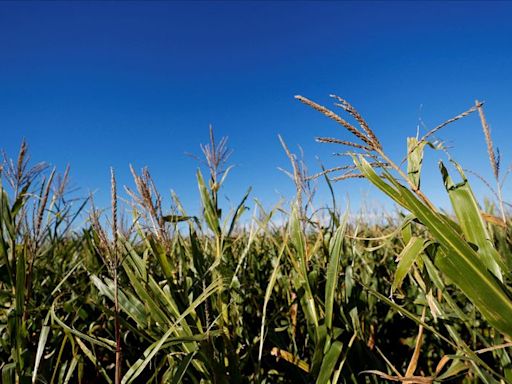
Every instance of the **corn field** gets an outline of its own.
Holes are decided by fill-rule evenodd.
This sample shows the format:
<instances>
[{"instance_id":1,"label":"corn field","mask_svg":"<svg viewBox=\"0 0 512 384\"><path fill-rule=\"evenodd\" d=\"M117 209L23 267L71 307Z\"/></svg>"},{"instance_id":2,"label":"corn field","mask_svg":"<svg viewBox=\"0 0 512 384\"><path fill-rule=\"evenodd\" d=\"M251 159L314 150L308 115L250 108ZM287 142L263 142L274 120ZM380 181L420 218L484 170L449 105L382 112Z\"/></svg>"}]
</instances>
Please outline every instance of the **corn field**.
<instances>
[{"instance_id":1,"label":"corn field","mask_svg":"<svg viewBox=\"0 0 512 384\"><path fill-rule=\"evenodd\" d=\"M0 366L3 383L369 383L386 382L421 383L512 383L511 349L512 343L512 234L507 202L503 198L503 186L508 172L502 172L481 103L435 127L422 137L408 137L403 159L392 160L364 118L346 100L333 96L338 113L299 95L300 102L340 124L353 141L321 136L316 141L341 148L348 163L312 175L281 140L292 167L288 174L297 187L294 201L267 208L252 195L250 187L232 211L220 208L219 190L230 181L229 150L226 138L217 142L211 130L209 143L201 147L207 167L197 173L197 195L202 215L190 215L176 194L164 201L147 169L133 170L133 186L119 187L111 169L112 206L97 208L92 197L70 198L68 191L69 168L60 173L42 163L31 163L25 142L12 160L5 154L1 170L0 220ZM491 195L484 207L479 204L462 166L450 159L439 163L439 171L451 203L451 212L441 211L421 190L421 174L424 151L432 151L440 158L447 157L442 142L433 139L436 132L469 115L479 117L493 177L487 184ZM351 178L363 178L399 207L396 214L370 220L350 214L348 208L340 207L332 183ZM319 210L313 208L312 180L327 184L333 199Z\"/></svg>"}]
</instances>

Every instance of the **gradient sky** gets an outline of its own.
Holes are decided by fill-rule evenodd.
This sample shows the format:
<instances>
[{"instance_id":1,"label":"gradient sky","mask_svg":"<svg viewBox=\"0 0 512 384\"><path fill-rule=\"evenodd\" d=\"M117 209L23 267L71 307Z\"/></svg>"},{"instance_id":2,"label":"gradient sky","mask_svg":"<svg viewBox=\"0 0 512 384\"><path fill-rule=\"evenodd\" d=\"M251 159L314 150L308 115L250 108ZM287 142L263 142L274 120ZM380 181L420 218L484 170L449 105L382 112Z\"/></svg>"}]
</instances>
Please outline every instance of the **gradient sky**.
<instances>
[{"instance_id":1,"label":"gradient sky","mask_svg":"<svg viewBox=\"0 0 512 384\"><path fill-rule=\"evenodd\" d=\"M127 165L148 166L165 196L173 188L192 211L199 205L195 175L198 163L184 153L200 153L199 144L208 140L208 124L213 124L218 136L227 135L234 152L231 162L236 165L223 191L235 204L250 184L255 188L252 195L269 204L293 193L293 185L276 167L290 168L276 136L280 133L294 151L301 145L311 172L319 170L319 160L328 166L341 163L331 155L335 148L313 142L316 135L352 138L342 128L292 98L298 93L327 105L333 92L349 100L366 118L394 159L404 156L406 135L414 135L420 117L428 129L469 108L476 99L485 100L487 116L505 165L510 163L512 76L512 2L270 2L162 2L0 2L0 146L13 156L23 138L27 138L33 161L47 161L62 170L70 162L73 184L84 195L96 189L99 205L108 204L109 166L115 166L121 183L132 185ZM478 116L474 115L449 127L439 135L453 146L452 155L466 167L491 177ZM427 155L423 187L434 201L445 202L435 155ZM387 200L363 181L337 183L336 192L341 198L348 194L355 205L369 192L369 199ZM475 181L475 190L489 194ZM321 189L318 200L328 197Z\"/></svg>"}]
</instances>

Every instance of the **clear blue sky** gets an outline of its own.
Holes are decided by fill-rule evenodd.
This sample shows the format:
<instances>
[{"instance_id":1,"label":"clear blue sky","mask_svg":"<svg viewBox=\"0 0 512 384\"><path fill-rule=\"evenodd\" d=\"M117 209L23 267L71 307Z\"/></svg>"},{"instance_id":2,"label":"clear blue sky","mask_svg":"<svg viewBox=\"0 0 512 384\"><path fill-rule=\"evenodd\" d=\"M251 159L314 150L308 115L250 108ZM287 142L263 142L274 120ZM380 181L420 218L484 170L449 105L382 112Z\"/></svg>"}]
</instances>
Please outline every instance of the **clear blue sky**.
<instances>
[{"instance_id":1,"label":"clear blue sky","mask_svg":"<svg viewBox=\"0 0 512 384\"><path fill-rule=\"evenodd\" d=\"M51 2L0 2L0 146L13 155L23 137L28 140L34 161L46 160L62 169L70 162L73 186L80 187L84 194L97 189L99 203L108 203L109 166L115 166L121 183L132 185L127 165L148 166L165 196L172 187L192 210L197 206L196 162L184 153L200 153L199 143L206 141L210 122L219 136L227 135L235 151L231 161L236 165L223 193L236 201L250 184L254 187L253 195L269 204L291 194L294 187L276 167L289 167L276 136L279 132L292 148L303 147L311 172L319 170L315 155L330 166L339 161L331 156L334 148L313 142L317 134L350 139L345 131L292 98L299 93L327 105L330 93L336 93L352 102L367 119L395 159L403 158L406 135L414 135L419 116L429 128L469 108L476 98L487 101L486 112L505 165L511 161L512 43L512 2L270 2L120 2ZM480 125L476 115L447 129L439 136L454 144L453 155L466 167L490 176ZM368 190L374 199L382 197L363 180L337 185L338 196L349 193L355 203ZM427 171L422 185L435 199L441 199L440 180L434 156L429 157L433 169Z\"/></svg>"}]
</instances>

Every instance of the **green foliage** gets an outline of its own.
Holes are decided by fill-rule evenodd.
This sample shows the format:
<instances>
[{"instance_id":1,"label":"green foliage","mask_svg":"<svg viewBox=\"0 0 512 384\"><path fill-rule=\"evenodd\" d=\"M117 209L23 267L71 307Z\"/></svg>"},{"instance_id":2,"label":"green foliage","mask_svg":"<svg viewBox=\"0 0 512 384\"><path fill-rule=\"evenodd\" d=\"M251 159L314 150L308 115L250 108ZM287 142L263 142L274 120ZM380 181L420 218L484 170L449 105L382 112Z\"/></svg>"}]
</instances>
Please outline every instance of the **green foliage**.
<instances>
[{"instance_id":1,"label":"green foliage","mask_svg":"<svg viewBox=\"0 0 512 384\"><path fill-rule=\"evenodd\" d=\"M441 162L441 174L453 207L454 217L437 210L419 190L425 141L408 139L407 171L394 173L380 143L368 133L365 142L371 155L380 161L371 163L362 155L353 157L355 169L408 212L408 216L382 217L372 222L339 212L330 179L323 173L332 194L332 207L314 211L304 197L306 188L297 167L294 172L298 195L289 208L281 203L267 210L247 192L232 208L220 207L218 196L230 168L221 169L229 153L224 138L217 147L211 131L211 146L204 147L210 179L197 172L198 196L203 212L196 216L188 214L176 195L171 194L171 212L163 212L162 201L147 171L135 177L137 192L129 192L133 203L133 221L120 223L115 236L108 237L96 215L79 227L72 224L88 203L68 199L53 173L42 167L27 169L24 146L11 171L3 175L9 185L0 187L0 365L3 383L82 383L113 382L116 363L115 308L118 303L121 334L121 361L122 383L376 383L383 379L407 382L512 382L512 366L507 343L512 335L512 302L509 295L512 259L510 226L484 219L466 177L456 164L463 181L455 185ZM120 262L110 265L107 253L115 249ZM347 111L356 114L350 105L343 104ZM493 216L491 204L486 214Z\"/></svg>"}]
</instances>

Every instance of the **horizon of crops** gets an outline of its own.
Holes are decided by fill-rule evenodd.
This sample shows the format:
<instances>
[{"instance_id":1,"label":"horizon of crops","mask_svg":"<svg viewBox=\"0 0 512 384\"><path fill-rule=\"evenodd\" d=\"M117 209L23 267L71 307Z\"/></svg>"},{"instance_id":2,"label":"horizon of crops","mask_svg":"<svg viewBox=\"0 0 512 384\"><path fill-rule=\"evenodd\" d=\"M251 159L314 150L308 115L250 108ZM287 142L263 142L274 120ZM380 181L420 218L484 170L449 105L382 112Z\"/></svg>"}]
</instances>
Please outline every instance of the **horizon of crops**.
<instances>
[{"instance_id":1,"label":"horizon of crops","mask_svg":"<svg viewBox=\"0 0 512 384\"><path fill-rule=\"evenodd\" d=\"M157 190L148 169L132 170L135 188L123 187L128 198L122 202L115 174L111 169L112 205L104 210L96 207L92 198L72 199L67 192L69 168L61 175L42 163L31 165L26 142L14 160L4 159L1 169L0 222L0 365L3 383L372 383L388 381L411 383L512 383L512 362L510 353L512 330L510 204L503 200L503 187L509 170L503 171L480 103L420 136L408 138L404 161L389 158L376 135L356 109L345 100L333 95L336 106L349 116L345 118L327 108L299 95L296 99L340 124L353 136L353 141L319 136L318 142L345 147L348 163L312 175L280 139L292 167L288 173L297 188L292 203L281 202L267 210L251 193L250 188L235 208L229 211L219 208L219 191L229 180L229 149L226 137L217 142L211 129L209 143L201 146L207 173L197 172L198 195L203 214L192 217L174 193L166 202ZM483 208L479 206L461 165L438 163L454 214L448 215L437 208L421 190L421 174L424 150L447 154L442 142L432 139L442 128L475 112L480 116L494 181L485 181L492 197ZM351 215L348 209L339 205L331 183L350 178L365 178L401 208L393 215L383 215L380 220ZM327 207L313 207L314 179L323 180L331 191L332 201ZM84 213L88 218L82 226L73 224Z\"/></svg>"}]
</instances>

